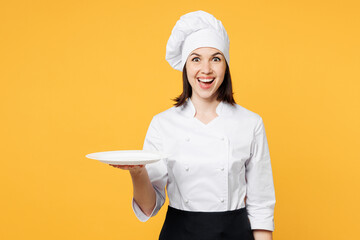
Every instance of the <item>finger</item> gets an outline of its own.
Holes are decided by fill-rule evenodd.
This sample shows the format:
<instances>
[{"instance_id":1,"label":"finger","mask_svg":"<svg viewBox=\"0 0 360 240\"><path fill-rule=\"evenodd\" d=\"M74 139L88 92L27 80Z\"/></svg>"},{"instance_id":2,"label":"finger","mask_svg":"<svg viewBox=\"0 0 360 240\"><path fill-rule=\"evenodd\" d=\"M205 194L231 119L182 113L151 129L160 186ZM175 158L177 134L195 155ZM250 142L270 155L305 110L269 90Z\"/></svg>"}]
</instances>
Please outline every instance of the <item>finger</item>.
<instances>
[{"instance_id":1,"label":"finger","mask_svg":"<svg viewBox=\"0 0 360 240\"><path fill-rule=\"evenodd\" d=\"M113 165L111 164L109 165L115 168L125 169L127 168L122 165Z\"/></svg>"},{"instance_id":2,"label":"finger","mask_svg":"<svg viewBox=\"0 0 360 240\"><path fill-rule=\"evenodd\" d=\"M141 168L145 166L146 165L121 165L109 164L110 166L121 169L126 170L136 170Z\"/></svg>"}]
</instances>

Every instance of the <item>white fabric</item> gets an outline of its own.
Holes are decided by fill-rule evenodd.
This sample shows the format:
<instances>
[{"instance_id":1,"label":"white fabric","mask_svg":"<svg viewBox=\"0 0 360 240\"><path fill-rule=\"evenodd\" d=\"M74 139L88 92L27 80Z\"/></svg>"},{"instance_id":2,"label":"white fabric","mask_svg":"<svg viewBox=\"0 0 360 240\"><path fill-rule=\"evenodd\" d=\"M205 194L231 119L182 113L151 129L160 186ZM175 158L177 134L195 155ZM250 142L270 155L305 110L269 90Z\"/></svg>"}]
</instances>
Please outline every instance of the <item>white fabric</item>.
<instances>
[{"instance_id":1,"label":"white fabric","mask_svg":"<svg viewBox=\"0 0 360 240\"><path fill-rule=\"evenodd\" d=\"M152 216L156 215L164 203L166 198L165 189L166 185L169 199L169 205L180 210L214 212L232 210L247 207L252 229L259 229L274 230L274 214L275 197L270 158L266 135L262 119L259 115L244 108L239 105L233 106L224 102L219 103L216 110L218 116L208 124L203 123L195 117L195 108L189 98L186 107L173 107L153 117L147 132L143 149L162 151L170 155L167 159L146 166L151 181L156 193L156 205L150 217L145 215L133 199L132 204L133 209L139 220L145 222ZM244 200L247 195L246 206Z\"/></svg>"},{"instance_id":2,"label":"white fabric","mask_svg":"<svg viewBox=\"0 0 360 240\"><path fill-rule=\"evenodd\" d=\"M223 54L228 64L230 60L229 53L229 39L226 31L221 22L212 15L203 11L197 11L182 15L175 25L166 46L166 59L173 68L177 70L182 71L188 57L191 52L196 49L202 47L212 47L220 50Z\"/></svg>"}]
</instances>

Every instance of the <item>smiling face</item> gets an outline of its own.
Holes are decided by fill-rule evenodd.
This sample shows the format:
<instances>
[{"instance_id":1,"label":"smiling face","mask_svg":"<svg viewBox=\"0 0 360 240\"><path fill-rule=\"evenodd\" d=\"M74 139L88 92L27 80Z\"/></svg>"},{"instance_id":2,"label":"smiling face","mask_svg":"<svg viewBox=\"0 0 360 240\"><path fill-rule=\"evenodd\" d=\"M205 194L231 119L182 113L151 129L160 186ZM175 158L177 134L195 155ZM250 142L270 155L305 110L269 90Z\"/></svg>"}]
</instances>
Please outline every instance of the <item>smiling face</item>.
<instances>
[{"instance_id":1,"label":"smiling face","mask_svg":"<svg viewBox=\"0 0 360 240\"><path fill-rule=\"evenodd\" d=\"M186 63L186 69L188 81L192 88L192 98L199 98L204 100L211 101L216 100L218 94L217 91L223 82L226 69L226 62L225 58L221 52L217 49L208 47L203 47L194 50L190 53Z\"/></svg>"}]
</instances>

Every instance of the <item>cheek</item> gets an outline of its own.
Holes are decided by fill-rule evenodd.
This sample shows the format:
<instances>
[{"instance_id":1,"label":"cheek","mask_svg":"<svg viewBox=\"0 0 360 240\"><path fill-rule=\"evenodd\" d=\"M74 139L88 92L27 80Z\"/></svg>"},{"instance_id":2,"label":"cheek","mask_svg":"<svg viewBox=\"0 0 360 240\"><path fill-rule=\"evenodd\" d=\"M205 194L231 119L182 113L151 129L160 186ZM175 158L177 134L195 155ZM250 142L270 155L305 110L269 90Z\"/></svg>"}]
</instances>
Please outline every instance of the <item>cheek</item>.
<instances>
[{"instance_id":1,"label":"cheek","mask_svg":"<svg viewBox=\"0 0 360 240\"><path fill-rule=\"evenodd\" d=\"M185 69L187 70L187 74L191 76L192 76L198 71L198 67L194 66L189 66Z\"/></svg>"},{"instance_id":2,"label":"cheek","mask_svg":"<svg viewBox=\"0 0 360 240\"><path fill-rule=\"evenodd\" d=\"M187 72L187 80L191 87L193 88L195 83L194 79L194 75L190 72Z\"/></svg>"},{"instance_id":3,"label":"cheek","mask_svg":"<svg viewBox=\"0 0 360 240\"><path fill-rule=\"evenodd\" d=\"M198 70L199 69L193 68L187 68L187 75L189 81L191 81L189 82L194 81L195 76L196 77Z\"/></svg>"},{"instance_id":4,"label":"cheek","mask_svg":"<svg viewBox=\"0 0 360 240\"><path fill-rule=\"evenodd\" d=\"M188 81L192 89L196 88L196 82L192 79L188 79Z\"/></svg>"},{"instance_id":5,"label":"cheek","mask_svg":"<svg viewBox=\"0 0 360 240\"><path fill-rule=\"evenodd\" d=\"M219 66L219 68L217 70L217 75L223 79L225 75L226 68L223 66Z\"/></svg>"},{"instance_id":6,"label":"cheek","mask_svg":"<svg viewBox=\"0 0 360 240\"><path fill-rule=\"evenodd\" d=\"M194 74L190 72L187 72L187 76L188 82L192 85L194 81Z\"/></svg>"}]
</instances>

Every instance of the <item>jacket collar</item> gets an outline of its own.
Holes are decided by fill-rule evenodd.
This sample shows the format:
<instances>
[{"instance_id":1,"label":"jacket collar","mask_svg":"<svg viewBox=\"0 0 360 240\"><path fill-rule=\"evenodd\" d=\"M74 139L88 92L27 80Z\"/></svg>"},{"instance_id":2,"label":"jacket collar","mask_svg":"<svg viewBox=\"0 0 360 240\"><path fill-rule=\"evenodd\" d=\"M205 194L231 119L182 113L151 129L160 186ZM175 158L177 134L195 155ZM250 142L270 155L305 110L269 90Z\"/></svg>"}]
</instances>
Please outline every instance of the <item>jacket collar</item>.
<instances>
[{"instance_id":1,"label":"jacket collar","mask_svg":"<svg viewBox=\"0 0 360 240\"><path fill-rule=\"evenodd\" d=\"M195 117L196 110L190 98L188 98L185 104L179 107L177 107L178 111L183 115L187 117ZM235 107L228 103L223 101L221 101L216 108L216 112L218 116L224 116L231 115L232 113L235 109Z\"/></svg>"}]
</instances>

